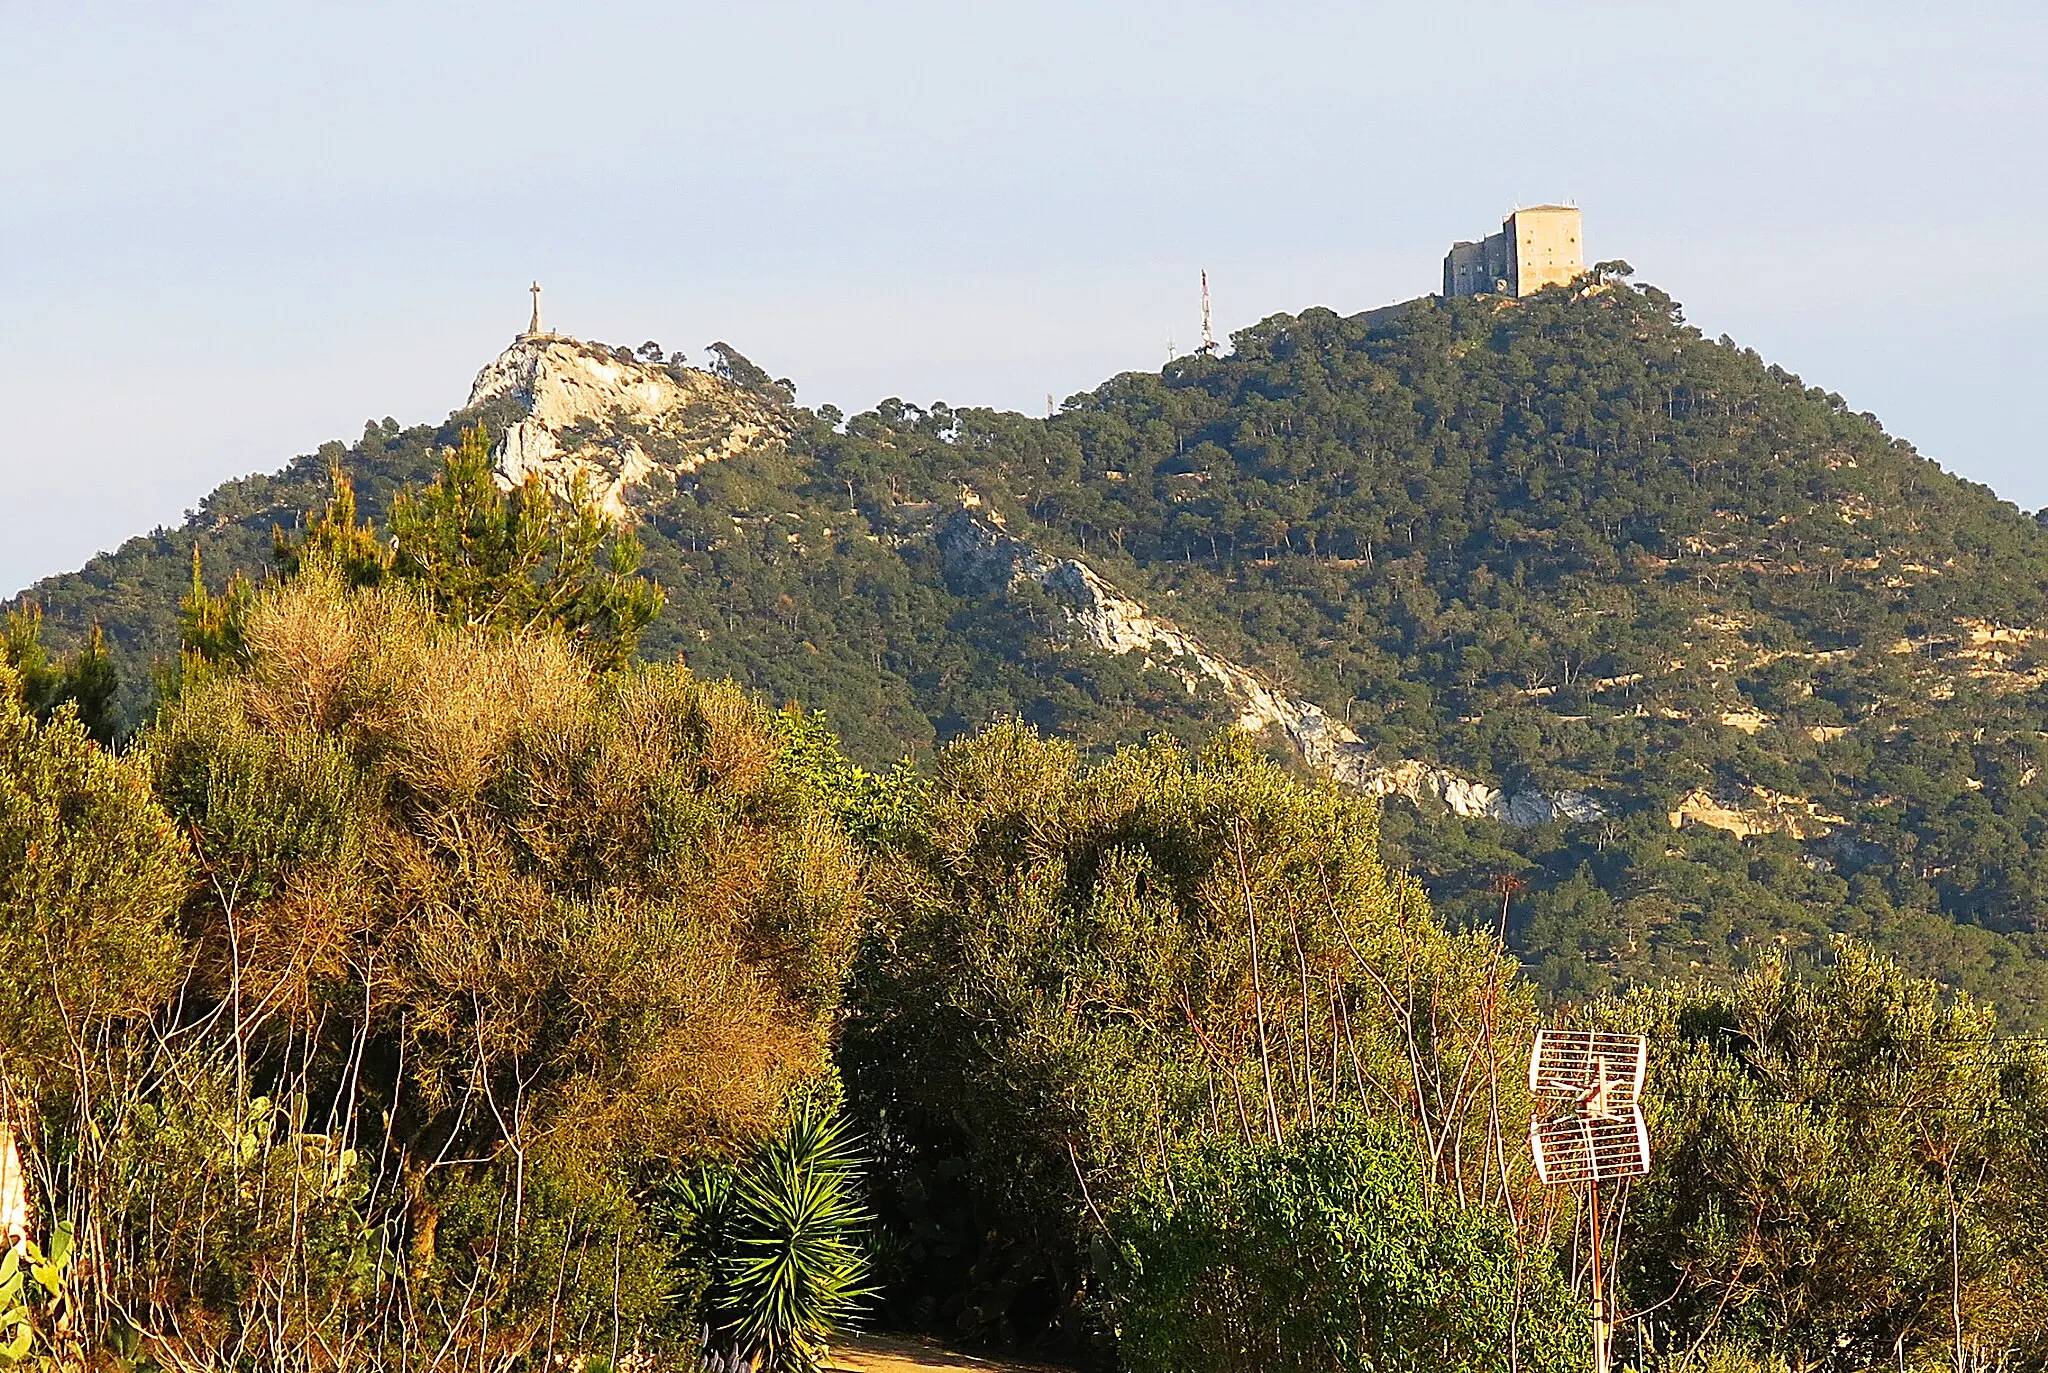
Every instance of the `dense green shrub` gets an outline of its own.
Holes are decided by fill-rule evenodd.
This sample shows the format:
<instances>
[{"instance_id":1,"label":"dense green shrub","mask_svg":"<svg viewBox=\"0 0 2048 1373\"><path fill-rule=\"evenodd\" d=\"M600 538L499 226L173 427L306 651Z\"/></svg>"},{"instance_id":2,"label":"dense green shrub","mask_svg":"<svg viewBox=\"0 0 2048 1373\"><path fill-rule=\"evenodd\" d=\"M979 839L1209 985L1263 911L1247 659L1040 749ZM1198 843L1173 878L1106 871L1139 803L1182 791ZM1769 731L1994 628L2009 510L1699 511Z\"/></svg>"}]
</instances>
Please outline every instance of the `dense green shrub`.
<instances>
[{"instance_id":1,"label":"dense green shrub","mask_svg":"<svg viewBox=\"0 0 2048 1373\"><path fill-rule=\"evenodd\" d=\"M462 1169L437 1199L439 1210L434 1280L415 1289L415 1298L442 1309L434 1313L443 1321L467 1303L471 1330L457 1328L460 1339L478 1329L499 1331L504 1351L542 1366L617 1364L629 1356L683 1359L693 1336L689 1297L704 1280L657 1223L637 1178L551 1153L523 1159L507 1150L491 1167Z\"/></svg>"},{"instance_id":2,"label":"dense green shrub","mask_svg":"<svg viewBox=\"0 0 2048 1373\"><path fill-rule=\"evenodd\" d=\"M1523 1247L1500 1213L1464 1208L1426 1188L1426 1171L1406 1137L1382 1125L1347 1119L1294 1132L1282 1145L1212 1136L1181 1150L1110 1219L1121 1259L1112 1299L1121 1365L1129 1373L1484 1373L1511 1367L1539 1373L1580 1367L1586 1356L1584 1308L1567 1290L1550 1252Z\"/></svg>"},{"instance_id":3,"label":"dense green shrub","mask_svg":"<svg viewBox=\"0 0 2048 1373\"><path fill-rule=\"evenodd\" d=\"M1526 1163L1502 1133L1523 1099L1508 1065L1535 1025L1534 997L1494 938L1446 933L1416 887L1379 862L1376 802L1295 780L1234 734L1197 757L1166 738L1088 766L1073 747L1006 724L946 749L901 846L873 867L878 922L859 959L840 1059L851 1105L877 1150L878 1208L890 1241L884 1272L894 1317L1006 1342L1049 1340L1077 1349L1099 1334L1095 1206L1113 1206L1190 1133L1277 1140L1287 1128L1348 1106L1376 1112L1415 1139L1427 1186L1472 1206L1501 1204L1526 1190Z\"/></svg>"},{"instance_id":4,"label":"dense green shrub","mask_svg":"<svg viewBox=\"0 0 2048 1373\"><path fill-rule=\"evenodd\" d=\"M177 984L187 951L175 918L194 876L188 849L169 816L150 793L146 772L97 745L72 707L60 707L40 724L21 698L17 671L0 660L0 999L7 1007L0 1043L0 1073L33 1091L64 1094L84 1086L79 1046L154 1013Z\"/></svg>"},{"instance_id":5,"label":"dense green shrub","mask_svg":"<svg viewBox=\"0 0 2048 1373\"><path fill-rule=\"evenodd\" d=\"M1993 1014L1846 941L1818 968L1771 958L1728 988L1699 985L1641 991L1593 1009L1603 1022L1649 1035L1653 1047L1650 1119L1655 1167L1631 1201L1623 1275L1631 1304L1656 1312L1646 1334L1681 1349L1700 1340L1789 1357L1795 1365L1862 1367L1913 1358L1952 1362L1956 1343L2024 1369L2048 1362L2048 1045L2001 1037Z\"/></svg>"}]
</instances>

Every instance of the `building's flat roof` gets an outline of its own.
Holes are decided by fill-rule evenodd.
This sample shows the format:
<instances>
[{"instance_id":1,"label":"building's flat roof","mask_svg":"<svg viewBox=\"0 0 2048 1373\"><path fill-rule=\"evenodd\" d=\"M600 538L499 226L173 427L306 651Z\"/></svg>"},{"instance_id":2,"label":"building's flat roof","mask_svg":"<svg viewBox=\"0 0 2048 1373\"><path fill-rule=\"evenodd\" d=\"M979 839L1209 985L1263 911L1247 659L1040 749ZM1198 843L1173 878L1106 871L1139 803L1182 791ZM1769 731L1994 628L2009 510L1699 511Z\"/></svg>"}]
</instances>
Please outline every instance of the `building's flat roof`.
<instances>
[{"instance_id":1,"label":"building's flat roof","mask_svg":"<svg viewBox=\"0 0 2048 1373\"><path fill-rule=\"evenodd\" d=\"M1573 206L1549 204L1521 207L1512 212L1516 214L1534 212L1554 212L1579 213L1579 207Z\"/></svg>"}]
</instances>

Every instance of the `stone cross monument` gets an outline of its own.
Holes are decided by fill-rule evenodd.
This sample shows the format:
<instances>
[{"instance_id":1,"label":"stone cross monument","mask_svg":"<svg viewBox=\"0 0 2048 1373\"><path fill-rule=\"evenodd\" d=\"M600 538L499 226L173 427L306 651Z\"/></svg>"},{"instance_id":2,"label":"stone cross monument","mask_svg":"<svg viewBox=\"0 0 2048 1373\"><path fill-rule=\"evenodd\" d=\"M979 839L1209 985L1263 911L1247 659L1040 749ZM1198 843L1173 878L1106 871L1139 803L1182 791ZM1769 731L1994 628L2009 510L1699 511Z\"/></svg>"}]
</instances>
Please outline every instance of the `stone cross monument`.
<instances>
[{"instance_id":1,"label":"stone cross monument","mask_svg":"<svg viewBox=\"0 0 2048 1373\"><path fill-rule=\"evenodd\" d=\"M533 298L532 316L526 336L535 337L544 334L540 301L542 289L536 280L529 288Z\"/></svg>"}]
</instances>

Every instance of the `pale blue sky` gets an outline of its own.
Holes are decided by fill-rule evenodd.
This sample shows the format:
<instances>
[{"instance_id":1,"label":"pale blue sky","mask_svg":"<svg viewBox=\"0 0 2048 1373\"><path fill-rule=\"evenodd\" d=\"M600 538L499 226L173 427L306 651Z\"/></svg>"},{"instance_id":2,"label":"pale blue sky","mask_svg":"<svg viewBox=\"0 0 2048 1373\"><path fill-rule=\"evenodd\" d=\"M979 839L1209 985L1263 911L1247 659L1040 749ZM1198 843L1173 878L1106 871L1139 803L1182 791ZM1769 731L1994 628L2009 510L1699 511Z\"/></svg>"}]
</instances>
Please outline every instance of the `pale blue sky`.
<instances>
[{"instance_id":1,"label":"pale blue sky","mask_svg":"<svg viewBox=\"0 0 2048 1373\"><path fill-rule=\"evenodd\" d=\"M1775 3L1017 4L123 4L0 2L0 595L180 515L215 484L359 432L366 417L438 420L524 320L528 279L547 285L551 324L580 336L690 350L722 337L800 387L800 400L858 410L886 396L1032 409L1196 341L1198 269L1213 279L1220 332L1314 304L1350 312L1434 290L1447 242L1488 232L1514 203L1577 200L1592 256L1627 258L1711 334L1726 333L1879 416L1929 455L2029 508L2048 503L2041 420L2048 282L2038 249L2048 211L2048 9L2037 3Z\"/></svg>"}]
</instances>

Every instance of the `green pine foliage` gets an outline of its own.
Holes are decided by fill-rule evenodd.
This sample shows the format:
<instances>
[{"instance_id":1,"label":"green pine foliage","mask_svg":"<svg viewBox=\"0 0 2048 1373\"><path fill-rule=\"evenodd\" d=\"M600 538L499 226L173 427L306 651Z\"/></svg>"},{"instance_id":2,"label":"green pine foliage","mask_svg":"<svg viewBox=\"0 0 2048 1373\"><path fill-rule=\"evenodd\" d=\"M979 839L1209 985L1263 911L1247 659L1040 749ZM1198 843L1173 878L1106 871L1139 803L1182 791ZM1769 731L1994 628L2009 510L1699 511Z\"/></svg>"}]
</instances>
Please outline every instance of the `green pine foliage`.
<instances>
[{"instance_id":1,"label":"green pine foliage","mask_svg":"<svg viewBox=\"0 0 2048 1373\"><path fill-rule=\"evenodd\" d=\"M312 562L323 562L335 568L353 586L377 586L391 570L395 551L380 539L373 524L359 523L353 480L337 462L329 464L328 479L332 493L325 507L305 521L303 529L290 534L281 529L273 529L273 559L281 576L288 579ZM467 454L473 466L474 449L482 445L482 431L477 429L474 441L466 430L461 454ZM205 588L195 577L195 599Z\"/></svg>"},{"instance_id":2,"label":"green pine foliage","mask_svg":"<svg viewBox=\"0 0 2048 1373\"><path fill-rule=\"evenodd\" d=\"M11 689L19 705L46 722L60 707L69 705L91 735L103 744L111 742L116 727L112 706L119 686L117 670L99 625L91 625L82 644L72 653L54 662L42 642L42 608L32 601L7 612L0 644L0 664L12 670Z\"/></svg>"},{"instance_id":3,"label":"green pine foliage","mask_svg":"<svg viewBox=\"0 0 2048 1373\"><path fill-rule=\"evenodd\" d=\"M630 529L616 531L581 486L558 498L533 477L509 491L498 490L490 465L487 432L479 425L465 429L431 484L398 492L387 517L391 540L390 576L422 588L438 614L458 623L522 631L548 626L562 630L597 667L616 670L631 660L641 631L659 613L664 597L658 585L636 575L641 557L639 541ZM330 508L308 533L314 539L338 517L352 533L354 523ZM336 500L353 509L352 491L337 482ZM381 575L382 564L357 554L356 561Z\"/></svg>"}]
</instances>

